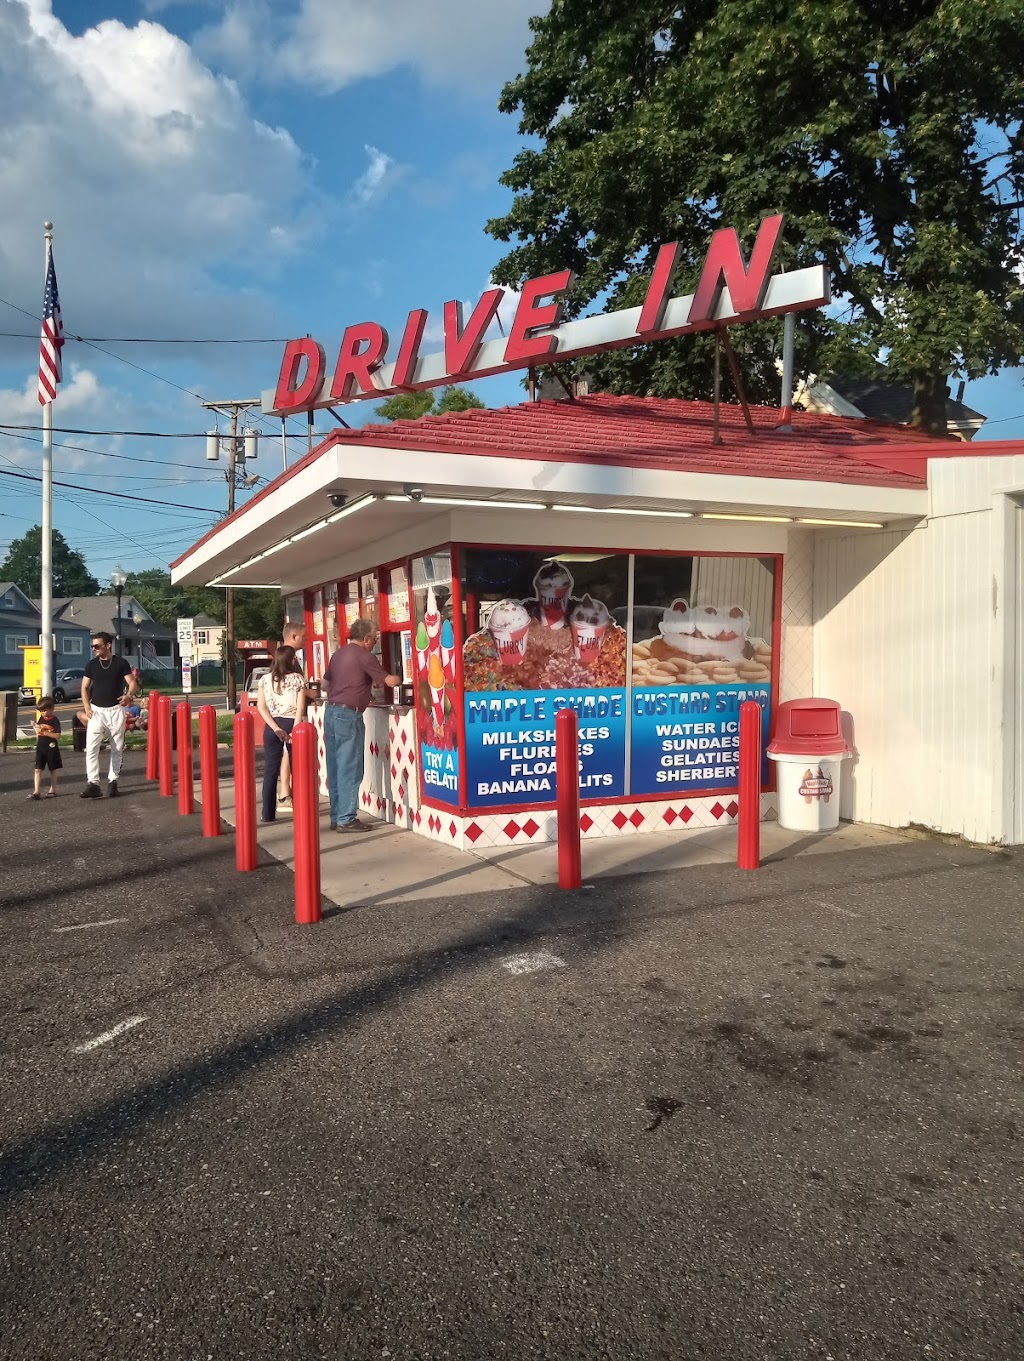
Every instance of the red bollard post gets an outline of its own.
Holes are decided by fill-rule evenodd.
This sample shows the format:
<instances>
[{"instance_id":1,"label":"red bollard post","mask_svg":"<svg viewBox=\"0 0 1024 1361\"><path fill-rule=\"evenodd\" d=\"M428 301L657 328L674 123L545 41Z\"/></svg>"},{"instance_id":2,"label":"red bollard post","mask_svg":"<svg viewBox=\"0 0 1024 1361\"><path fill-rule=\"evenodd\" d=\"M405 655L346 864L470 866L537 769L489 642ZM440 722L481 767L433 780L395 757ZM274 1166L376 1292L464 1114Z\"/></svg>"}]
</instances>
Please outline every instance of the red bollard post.
<instances>
[{"instance_id":1,"label":"red bollard post","mask_svg":"<svg viewBox=\"0 0 1024 1361\"><path fill-rule=\"evenodd\" d=\"M158 732L156 719L158 703L160 696L159 691L153 690L150 694L148 709L146 736L146 779L153 782L158 778L159 764L159 751Z\"/></svg>"},{"instance_id":2,"label":"red bollard post","mask_svg":"<svg viewBox=\"0 0 1024 1361\"><path fill-rule=\"evenodd\" d=\"M174 793L174 767L173 763L171 715L171 702L169 696L161 695L158 701L158 712L157 717L159 753L159 790L161 797L172 797Z\"/></svg>"},{"instance_id":3,"label":"red bollard post","mask_svg":"<svg viewBox=\"0 0 1024 1361\"><path fill-rule=\"evenodd\" d=\"M194 813L194 773L192 721L191 704L187 701L182 701L177 704L175 712L178 774L178 811L180 815L190 815Z\"/></svg>"},{"instance_id":4,"label":"red bollard post","mask_svg":"<svg viewBox=\"0 0 1024 1361\"><path fill-rule=\"evenodd\" d=\"M204 837L216 837L222 834L220 815L219 784L217 749L217 715L213 706L207 705L200 708L199 718L200 773L202 810L202 833Z\"/></svg>"},{"instance_id":5,"label":"red bollard post","mask_svg":"<svg viewBox=\"0 0 1024 1361\"><path fill-rule=\"evenodd\" d=\"M559 887L563 889L579 889L581 885L581 865L578 720L575 710L567 707L559 711L556 718L556 790Z\"/></svg>"},{"instance_id":6,"label":"red bollard post","mask_svg":"<svg viewBox=\"0 0 1024 1361\"><path fill-rule=\"evenodd\" d=\"M760 868L760 805L762 726L762 710L757 702L748 700L740 705L738 762L739 770L738 855L737 862L739 869L752 870Z\"/></svg>"},{"instance_id":7,"label":"red bollard post","mask_svg":"<svg viewBox=\"0 0 1024 1361\"><path fill-rule=\"evenodd\" d=\"M319 802L316 731L312 724L304 721L295 725L292 732L291 747L295 864L296 924L314 924L321 921L321 888Z\"/></svg>"},{"instance_id":8,"label":"red bollard post","mask_svg":"<svg viewBox=\"0 0 1024 1361\"><path fill-rule=\"evenodd\" d=\"M236 846L236 868L240 871L251 871L257 868L256 807L255 778L255 751L254 722L251 712L243 710L234 716L234 767Z\"/></svg>"}]
</instances>

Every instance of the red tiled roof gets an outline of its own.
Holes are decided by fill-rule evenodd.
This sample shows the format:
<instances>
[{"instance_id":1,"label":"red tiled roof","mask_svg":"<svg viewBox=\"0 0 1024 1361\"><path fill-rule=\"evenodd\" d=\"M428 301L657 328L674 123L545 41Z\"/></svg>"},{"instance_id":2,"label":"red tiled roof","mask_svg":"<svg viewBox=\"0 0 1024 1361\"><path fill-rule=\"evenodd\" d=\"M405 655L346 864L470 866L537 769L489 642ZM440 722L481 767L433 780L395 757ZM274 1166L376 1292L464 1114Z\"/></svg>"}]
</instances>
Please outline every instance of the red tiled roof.
<instances>
[{"instance_id":1,"label":"red tiled roof","mask_svg":"<svg viewBox=\"0 0 1024 1361\"><path fill-rule=\"evenodd\" d=\"M967 451L963 442L922 436L918 431L857 419L795 411L792 434L778 434L779 408L751 407L755 436L747 430L740 407L722 404L720 421L721 445L711 444L714 410L708 402L601 394L569 401L545 401L491 410L475 410L333 432L320 448L335 444L415 449L424 451L570 462L602 463L709 473L918 488L926 483L926 457Z\"/></svg>"},{"instance_id":2,"label":"red tiled roof","mask_svg":"<svg viewBox=\"0 0 1024 1361\"><path fill-rule=\"evenodd\" d=\"M456 454L602 464L679 471L919 489L927 486L928 458L998 452L993 444L982 449L955 439L925 436L906 427L795 410L792 434L777 433L781 415L778 407L750 407L756 435L749 434L739 405L723 404L720 410L721 445L711 444L715 408L708 402L599 394L570 401L549 400L495 409L479 409L335 431L253 497L229 519L237 519L336 445L392 448ZM230 521L224 520L172 563L174 567Z\"/></svg>"}]
</instances>

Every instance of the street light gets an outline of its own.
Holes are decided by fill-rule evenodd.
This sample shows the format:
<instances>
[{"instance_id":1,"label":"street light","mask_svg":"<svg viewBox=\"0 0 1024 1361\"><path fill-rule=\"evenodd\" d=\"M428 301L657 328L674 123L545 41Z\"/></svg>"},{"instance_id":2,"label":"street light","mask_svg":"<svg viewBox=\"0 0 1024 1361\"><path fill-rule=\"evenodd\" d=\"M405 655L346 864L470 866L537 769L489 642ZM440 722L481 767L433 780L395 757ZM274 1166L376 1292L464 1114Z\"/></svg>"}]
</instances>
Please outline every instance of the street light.
<instances>
[{"instance_id":1,"label":"street light","mask_svg":"<svg viewBox=\"0 0 1024 1361\"><path fill-rule=\"evenodd\" d=\"M140 612L135 612L132 617L137 631L138 665L140 684L143 671L143 640L142 631L143 617Z\"/></svg>"},{"instance_id":2,"label":"street light","mask_svg":"<svg viewBox=\"0 0 1024 1361\"><path fill-rule=\"evenodd\" d=\"M121 606L123 590L126 580L125 570L118 565L112 570L111 581L116 594L117 606L116 637L118 654L121 654Z\"/></svg>"}]
</instances>

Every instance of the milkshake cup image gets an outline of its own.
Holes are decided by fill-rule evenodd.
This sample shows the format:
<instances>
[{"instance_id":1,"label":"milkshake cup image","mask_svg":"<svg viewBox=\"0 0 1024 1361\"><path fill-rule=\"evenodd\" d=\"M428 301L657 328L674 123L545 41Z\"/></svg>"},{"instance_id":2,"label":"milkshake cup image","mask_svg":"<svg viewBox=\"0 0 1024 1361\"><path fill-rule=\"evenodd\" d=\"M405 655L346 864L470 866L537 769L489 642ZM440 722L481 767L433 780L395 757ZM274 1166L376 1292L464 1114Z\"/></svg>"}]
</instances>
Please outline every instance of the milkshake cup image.
<instances>
[{"instance_id":1,"label":"milkshake cup image","mask_svg":"<svg viewBox=\"0 0 1024 1361\"><path fill-rule=\"evenodd\" d=\"M603 602L593 600L587 593L572 609L569 620L575 658L585 667L591 667L597 660L610 621L610 613Z\"/></svg>"},{"instance_id":2,"label":"milkshake cup image","mask_svg":"<svg viewBox=\"0 0 1024 1361\"><path fill-rule=\"evenodd\" d=\"M534 577L533 582L542 622L549 629L562 629L566 622L566 613L573 586L573 578L566 568L559 562L545 562Z\"/></svg>"},{"instance_id":3,"label":"milkshake cup image","mask_svg":"<svg viewBox=\"0 0 1024 1361\"><path fill-rule=\"evenodd\" d=\"M702 647L704 655L734 662L741 660L746 656L747 640L750 624L748 613L738 605L728 606L703 606L698 613L700 634L703 638Z\"/></svg>"},{"instance_id":4,"label":"milkshake cup image","mask_svg":"<svg viewBox=\"0 0 1024 1361\"><path fill-rule=\"evenodd\" d=\"M697 634L697 623L686 599L679 598L673 601L672 605L665 610L659 627L659 631L666 644L679 653L694 655L700 651L695 642Z\"/></svg>"},{"instance_id":5,"label":"milkshake cup image","mask_svg":"<svg viewBox=\"0 0 1024 1361\"><path fill-rule=\"evenodd\" d=\"M454 679L454 669L452 662L455 645L454 632L450 620L444 620L440 632L440 639L441 661L445 672L450 678Z\"/></svg>"},{"instance_id":6,"label":"milkshake cup image","mask_svg":"<svg viewBox=\"0 0 1024 1361\"><path fill-rule=\"evenodd\" d=\"M443 726L444 720L444 705L445 677L440 658L437 652L430 652L427 670L427 679L430 687L434 720L439 728Z\"/></svg>"},{"instance_id":7,"label":"milkshake cup image","mask_svg":"<svg viewBox=\"0 0 1024 1361\"><path fill-rule=\"evenodd\" d=\"M502 666L520 665L525 657L530 620L529 611L520 603L513 600L502 600L495 605L489 617L487 627L497 648Z\"/></svg>"}]
</instances>

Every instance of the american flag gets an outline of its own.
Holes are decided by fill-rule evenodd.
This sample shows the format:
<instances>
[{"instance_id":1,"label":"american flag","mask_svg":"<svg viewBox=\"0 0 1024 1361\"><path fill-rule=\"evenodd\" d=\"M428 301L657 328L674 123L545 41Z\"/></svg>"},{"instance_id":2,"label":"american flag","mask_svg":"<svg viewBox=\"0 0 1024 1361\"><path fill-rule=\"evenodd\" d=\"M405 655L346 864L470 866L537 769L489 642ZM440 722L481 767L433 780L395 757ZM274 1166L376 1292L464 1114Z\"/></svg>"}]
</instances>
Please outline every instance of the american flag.
<instances>
[{"instance_id":1,"label":"american flag","mask_svg":"<svg viewBox=\"0 0 1024 1361\"><path fill-rule=\"evenodd\" d=\"M62 380L61 351L65 342L52 250L48 250L44 295L40 350L38 398L41 405L45 405L55 399L58 385Z\"/></svg>"}]
</instances>

